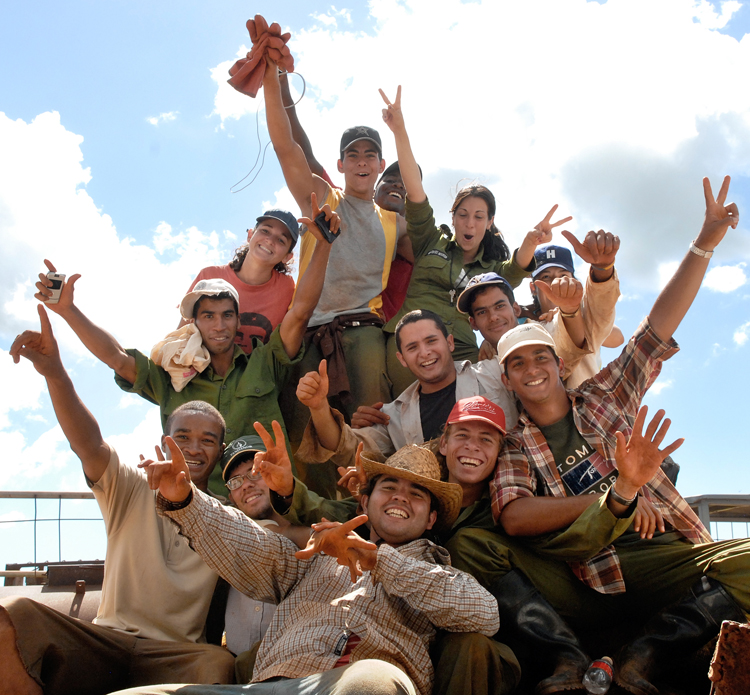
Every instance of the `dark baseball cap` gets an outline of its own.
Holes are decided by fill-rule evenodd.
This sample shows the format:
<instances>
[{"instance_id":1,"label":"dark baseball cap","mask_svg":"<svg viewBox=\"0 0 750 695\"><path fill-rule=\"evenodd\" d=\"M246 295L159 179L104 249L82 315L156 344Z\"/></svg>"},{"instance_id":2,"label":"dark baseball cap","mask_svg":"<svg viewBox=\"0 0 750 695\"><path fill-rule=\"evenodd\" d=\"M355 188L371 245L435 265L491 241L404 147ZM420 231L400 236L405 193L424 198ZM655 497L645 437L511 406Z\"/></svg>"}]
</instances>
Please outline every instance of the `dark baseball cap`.
<instances>
[{"instance_id":1,"label":"dark baseball cap","mask_svg":"<svg viewBox=\"0 0 750 695\"><path fill-rule=\"evenodd\" d=\"M221 460L222 478L226 482L237 465L247 459L253 457L256 452L265 452L266 448L261 438L257 435L246 435L236 439L227 445Z\"/></svg>"},{"instance_id":2,"label":"dark baseball cap","mask_svg":"<svg viewBox=\"0 0 750 695\"><path fill-rule=\"evenodd\" d=\"M545 267L559 267L572 273L575 273L571 251L568 248L551 244L536 248L534 256L536 263L536 267L532 274L532 278L536 278Z\"/></svg>"},{"instance_id":3,"label":"dark baseball cap","mask_svg":"<svg viewBox=\"0 0 750 695\"><path fill-rule=\"evenodd\" d=\"M504 288L511 298L514 298L513 288L507 280L495 272L489 272L472 277L469 281L466 287L458 297L457 306L460 313L468 314L471 308L471 304L474 292L480 288L494 285Z\"/></svg>"},{"instance_id":4,"label":"dark baseball cap","mask_svg":"<svg viewBox=\"0 0 750 695\"><path fill-rule=\"evenodd\" d=\"M267 219L274 219L283 223L289 231L292 238L292 242L291 249L295 246L299 237L299 224L293 214L287 211L276 209L271 209L263 213L263 215L257 218L256 222L260 222Z\"/></svg>"},{"instance_id":5,"label":"dark baseball cap","mask_svg":"<svg viewBox=\"0 0 750 695\"><path fill-rule=\"evenodd\" d=\"M382 155L382 145L380 135L375 129L364 126L357 126L346 129L342 136L340 146L340 153L342 158L347 149L354 143L363 140L368 140L376 145L378 153Z\"/></svg>"},{"instance_id":6,"label":"dark baseball cap","mask_svg":"<svg viewBox=\"0 0 750 695\"><path fill-rule=\"evenodd\" d=\"M397 174L400 175L400 168L398 160L396 160L384 170L379 179L377 183L380 184L385 177L388 176ZM423 178L422 168L417 164L420 174L420 178Z\"/></svg>"}]
</instances>

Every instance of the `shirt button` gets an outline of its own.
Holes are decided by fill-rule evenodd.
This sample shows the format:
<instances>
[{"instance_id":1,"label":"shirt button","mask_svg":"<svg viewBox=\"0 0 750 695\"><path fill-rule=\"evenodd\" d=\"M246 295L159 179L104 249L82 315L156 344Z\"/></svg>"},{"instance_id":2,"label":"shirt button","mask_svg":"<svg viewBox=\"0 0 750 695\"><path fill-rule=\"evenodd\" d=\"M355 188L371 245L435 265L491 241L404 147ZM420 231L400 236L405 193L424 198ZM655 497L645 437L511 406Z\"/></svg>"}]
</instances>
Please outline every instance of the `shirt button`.
<instances>
[{"instance_id":1,"label":"shirt button","mask_svg":"<svg viewBox=\"0 0 750 695\"><path fill-rule=\"evenodd\" d=\"M260 607L258 606L256 606L255 609L256 612L259 612L260 611Z\"/></svg>"},{"instance_id":2,"label":"shirt button","mask_svg":"<svg viewBox=\"0 0 750 695\"><path fill-rule=\"evenodd\" d=\"M179 547L180 544L179 541L175 541L175 544L174 542L175 547Z\"/></svg>"},{"instance_id":3,"label":"shirt button","mask_svg":"<svg viewBox=\"0 0 750 695\"><path fill-rule=\"evenodd\" d=\"M226 384L224 384L220 387L223 389L226 389Z\"/></svg>"},{"instance_id":4,"label":"shirt button","mask_svg":"<svg viewBox=\"0 0 750 695\"><path fill-rule=\"evenodd\" d=\"M232 429L231 428L227 428L226 431L227 433L231 433L232 431Z\"/></svg>"},{"instance_id":5,"label":"shirt button","mask_svg":"<svg viewBox=\"0 0 750 695\"><path fill-rule=\"evenodd\" d=\"M260 390L257 386L255 390L256 393L260 393Z\"/></svg>"}]
</instances>

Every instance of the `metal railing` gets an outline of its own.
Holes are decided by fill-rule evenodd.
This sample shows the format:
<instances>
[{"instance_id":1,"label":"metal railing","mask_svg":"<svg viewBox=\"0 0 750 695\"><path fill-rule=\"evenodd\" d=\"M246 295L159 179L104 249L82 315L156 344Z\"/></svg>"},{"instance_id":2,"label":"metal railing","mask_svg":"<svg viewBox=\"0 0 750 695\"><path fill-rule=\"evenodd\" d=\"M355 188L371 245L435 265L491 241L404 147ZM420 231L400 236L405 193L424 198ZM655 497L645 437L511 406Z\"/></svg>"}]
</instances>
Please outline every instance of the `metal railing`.
<instances>
[{"instance_id":1,"label":"metal railing","mask_svg":"<svg viewBox=\"0 0 750 695\"><path fill-rule=\"evenodd\" d=\"M62 538L61 531L63 522L97 521L103 523L101 516L95 517L62 517L62 500L94 500L94 495L90 492L65 492L43 491L0 491L0 499L34 499L34 519L14 519L0 520L0 524L16 523L33 523L33 551L34 555L33 564L38 564L37 553L37 540L38 524L46 522L57 522L58 528L58 561L62 561ZM38 500L50 500L58 499L58 512L57 517L39 518Z\"/></svg>"}]
</instances>

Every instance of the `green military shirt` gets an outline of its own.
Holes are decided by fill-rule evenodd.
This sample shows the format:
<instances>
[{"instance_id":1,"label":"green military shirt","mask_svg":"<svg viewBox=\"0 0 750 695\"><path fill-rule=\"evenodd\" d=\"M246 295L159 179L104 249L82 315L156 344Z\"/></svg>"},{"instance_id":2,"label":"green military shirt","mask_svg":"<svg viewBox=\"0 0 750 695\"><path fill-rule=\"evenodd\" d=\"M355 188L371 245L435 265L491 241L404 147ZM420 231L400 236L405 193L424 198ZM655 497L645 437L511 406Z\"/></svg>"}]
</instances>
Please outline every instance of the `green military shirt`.
<instances>
[{"instance_id":1,"label":"green military shirt","mask_svg":"<svg viewBox=\"0 0 750 695\"><path fill-rule=\"evenodd\" d=\"M521 268L514 258L506 261L484 260L484 245L480 246L476 259L464 267L463 251L453 239L447 239L436 225L433 211L427 199L421 203L413 203L406 198L406 210L407 230L412 243L415 262L406 297L401 309L383 329L392 334L399 320L408 312L417 309L431 310L441 317L456 342L456 355L463 360L462 348L476 352L476 338L466 315L460 313L456 306L458 296L465 287L471 277L488 272L496 272L507 280L512 287L517 287L535 266L534 261L528 269Z\"/></svg>"},{"instance_id":2,"label":"green military shirt","mask_svg":"<svg viewBox=\"0 0 750 695\"><path fill-rule=\"evenodd\" d=\"M254 338L252 354L247 355L239 346L235 346L232 365L223 377L215 373L211 365L197 375L179 393L173 389L169 373L137 350L129 349L125 351L136 359L136 379L134 385L115 374L115 380L118 386L125 391L136 394L160 406L163 429L169 416L178 407L192 400L202 400L216 407L225 419L227 428L225 439L227 443L243 435L256 433L252 424L258 420L270 433L272 420L277 420L286 431L278 400L291 366L300 361L304 351L303 346L295 358L290 358L285 351L278 326L266 344ZM218 465L210 476L209 489L216 494L227 494Z\"/></svg>"}]
</instances>

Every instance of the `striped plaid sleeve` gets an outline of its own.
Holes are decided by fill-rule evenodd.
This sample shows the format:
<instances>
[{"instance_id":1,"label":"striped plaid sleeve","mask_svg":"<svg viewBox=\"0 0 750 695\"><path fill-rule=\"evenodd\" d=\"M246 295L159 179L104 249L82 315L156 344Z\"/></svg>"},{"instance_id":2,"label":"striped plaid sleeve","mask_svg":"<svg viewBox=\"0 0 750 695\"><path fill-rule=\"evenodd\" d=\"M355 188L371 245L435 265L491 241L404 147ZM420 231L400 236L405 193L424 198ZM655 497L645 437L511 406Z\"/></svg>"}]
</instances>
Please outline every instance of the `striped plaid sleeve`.
<instances>
[{"instance_id":1,"label":"striped plaid sleeve","mask_svg":"<svg viewBox=\"0 0 750 695\"><path fill-rule=\"evenodd\" d=\"M534 497L536 489L536 480L531 474L527 457L515 442L507 437L500 452L494 475L490 483L490 491L493 519L498 523L503 509L507 504L520 497Z\"/></svg>"},{"instance_id":2,"label":"striped plaid sleeve","mask_svg":"<svg viewBox=\"0 0 750 695\"><path fill-rule=\"evenodd\" d=\"M293 556L297 548L291 541L280 534L265 531L239 510L226 506L193 487L193 500L183 509L172 511L165 509L160 495L156 498L161 512L180 526L182 534L188 538L192 547L210 567L239 591L259 601L278 603L287 595L305 573L308 562L298 560Z\"/></svg>"},{"instance_id":3,"label":"striped plaid sleeve","mask_svg":"<svg viewBox=\"0 0 750 695\"><path fill-rule=\"evenodd\" d=\"M499 617L496 599L469 574L448 566L443 566L406 556L391 546L382 543L379 548L376 565L372 572L372 581L380 583L388 594L403 599L411 608L424 614L434 626L453 632L477 632L492 637L499 628Z\"/></svg>"},{"instance_id":4,"label":"striped plaid sleeve","mask_svg":"<svg viewBox=\"0 0 750 695\"><path fill-rule=\"evenodd\" d=\"M629 419L634 418L643 397L660 373L662 364L679 350L677 343L672 339L664 341L657 335L646 317L620 355L585 384L581 391L593 388L611 396Z\"/></svg>"}]
</instances>

